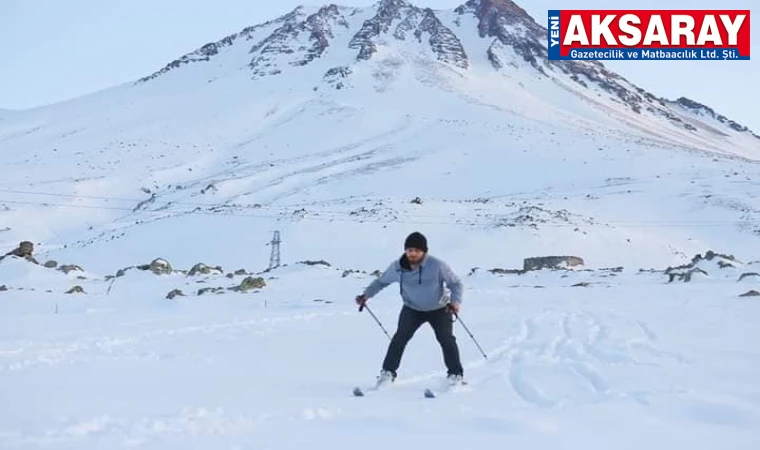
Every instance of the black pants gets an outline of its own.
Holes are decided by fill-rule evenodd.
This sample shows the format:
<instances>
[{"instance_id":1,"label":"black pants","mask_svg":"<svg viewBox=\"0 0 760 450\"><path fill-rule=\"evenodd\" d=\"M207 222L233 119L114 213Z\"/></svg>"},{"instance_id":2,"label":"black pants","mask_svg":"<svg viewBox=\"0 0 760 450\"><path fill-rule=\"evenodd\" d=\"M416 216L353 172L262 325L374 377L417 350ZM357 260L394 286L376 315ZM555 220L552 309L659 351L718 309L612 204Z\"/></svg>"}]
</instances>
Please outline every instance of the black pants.
<instances>
[{"instance_id":1,"label":"black pants","mask_svg":"<svg viewBox=\"0 0 760 450\"><path fill-rule=\"evenodd\" d=\"M452 315L444 308L428 312L417 311L404 305L400 313L397 330L391 341L383 365L383 370L389 371L395 374L400 365L401 358L407 344L421 325L427 322L432 326L437 340L441 347L445 364L449 375L463 375L463 368L461 364L458 346L453 331Z\"/></svg>"}]
</instances>

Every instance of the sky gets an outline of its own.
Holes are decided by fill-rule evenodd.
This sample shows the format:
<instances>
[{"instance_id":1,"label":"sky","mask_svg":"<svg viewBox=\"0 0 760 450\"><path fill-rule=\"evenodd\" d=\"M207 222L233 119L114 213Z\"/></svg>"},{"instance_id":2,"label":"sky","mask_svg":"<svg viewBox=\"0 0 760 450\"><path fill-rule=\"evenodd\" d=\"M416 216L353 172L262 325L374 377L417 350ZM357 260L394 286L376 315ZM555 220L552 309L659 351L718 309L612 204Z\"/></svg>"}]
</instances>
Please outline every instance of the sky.
<instances>
[{"instance_id":1,"label":"sky","mask_svg":"<svg viewBox=\"0 0 760 450\"><path fill-rule=\"evenodd\" d=\"M318 5L332 2L358 6L372 5L376 0L217 0L0 0L0 109L25 109L65 100L131 81L151 73L185 53L244 28L279 16L302 4ZM738 122L760 132L760 117L753 107L760 102L760 67L760 53L749 61L610 61L604 63L637 85L666 98L685 96L706 104ZM548 9L748 9L757 15L757 0L627 0L516 0L540 23L546 26ZM410 0L413 4L439 9L454 8L466 0ZM760 45L760 24L751 27L753 46Z\"/></svg>"}]
</instances>

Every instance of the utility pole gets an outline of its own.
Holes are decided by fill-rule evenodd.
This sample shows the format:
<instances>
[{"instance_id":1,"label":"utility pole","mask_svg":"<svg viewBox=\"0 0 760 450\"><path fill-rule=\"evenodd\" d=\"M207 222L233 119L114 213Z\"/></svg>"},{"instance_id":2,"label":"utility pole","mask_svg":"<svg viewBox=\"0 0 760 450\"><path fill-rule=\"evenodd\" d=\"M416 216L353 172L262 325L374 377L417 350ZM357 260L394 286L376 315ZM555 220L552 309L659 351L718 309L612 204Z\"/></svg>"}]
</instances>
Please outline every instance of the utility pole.
<instances>
[{"instance_id":1,"label":"utility pole","mask_svg":"<svg viewBox=\"0 0 760 450\"><path fill-rule=\"evenodd\" d=\"M271 247L271 252L269 268L268 270L274 269L280 266L281 262L280 255L280 243L281 245L280 231L274 231L274 235L272 240L270 243Z\"/></svg>"}]
</instances>

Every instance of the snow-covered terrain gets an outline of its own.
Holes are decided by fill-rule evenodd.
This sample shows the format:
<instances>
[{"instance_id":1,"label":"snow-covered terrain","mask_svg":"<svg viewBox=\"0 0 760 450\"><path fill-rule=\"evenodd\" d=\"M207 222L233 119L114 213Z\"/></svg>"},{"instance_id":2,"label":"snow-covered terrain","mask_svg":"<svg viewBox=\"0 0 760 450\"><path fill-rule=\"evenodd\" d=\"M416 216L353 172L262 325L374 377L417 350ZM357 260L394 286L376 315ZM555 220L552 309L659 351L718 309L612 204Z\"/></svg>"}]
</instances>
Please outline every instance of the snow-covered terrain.
<instances>
[{"instance_id":1,"label":"snow-covered terrain","mask_svg":"<svg viewBox=\"0 0 760 450\"><path fill-rule=\"evenodd\" d=\"M34 242L37 261L69 265L64 272L8 256L0 262L0 448L240 448L446 447L619 448L752 449L760 445L760 355L753 345L760 304L750 293L760 288L760 202L760 137L740 124L691 99L665 100L594 63L545 61L545 30L509 0L473 0L453 11L431 11L400 0L384 0L368 9L332 6L305 8L206 45L137 82L39 110L0 112L0 249L11 251L24 239ZM439 351L429 329L419 332L405 357L399 381L391 390L361 399L350 396L353 385L370 383L378 370L387 340L368 315L357 313L352 298L400 252L404 236L417 229L428 236L432 253L450 263L466 283L463 318L491 357L485 362L460 326L456 327L470 385L430 401L421 395L443 375ZM574 254L585 259L585 270L521 272L524 257ZM387 327L392 329L400 302L393 287L371 303ZM281 231L283 267L267 272L274 230ZM189 270L199 262L222 269L190 276Z\"/></svg>"}]
</instances>

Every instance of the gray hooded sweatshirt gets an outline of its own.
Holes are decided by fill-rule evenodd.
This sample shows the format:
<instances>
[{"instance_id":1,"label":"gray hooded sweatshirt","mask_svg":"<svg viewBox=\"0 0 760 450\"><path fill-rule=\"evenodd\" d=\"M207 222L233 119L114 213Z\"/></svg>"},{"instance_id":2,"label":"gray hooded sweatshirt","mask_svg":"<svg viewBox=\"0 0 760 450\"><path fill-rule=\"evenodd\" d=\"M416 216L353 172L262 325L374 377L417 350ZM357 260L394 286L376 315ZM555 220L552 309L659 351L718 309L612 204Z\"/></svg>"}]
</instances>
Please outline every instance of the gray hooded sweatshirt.
<instances>
[{"instance_id":1,"label":"gray hooded sweatshirt","mask_svg":"<svg viewBox=\"0 0 760 450\"><path fill-rule=\"evenodd\" d=\"M404 305L418 311L432 311L442 308L449 302L458 304L462 303L463 285L459 278L446 263L430 255L426 255L418 268L412 271L404 256L393 262L383 274L375 280L365 289L364 294L368 298L372 298L389 285L396 282L400 283L400 292ZM450 298L445 295L444 285L451 291Z\"/></svg>"}]
</instances>

